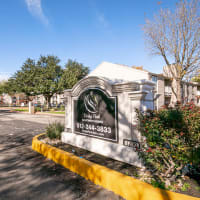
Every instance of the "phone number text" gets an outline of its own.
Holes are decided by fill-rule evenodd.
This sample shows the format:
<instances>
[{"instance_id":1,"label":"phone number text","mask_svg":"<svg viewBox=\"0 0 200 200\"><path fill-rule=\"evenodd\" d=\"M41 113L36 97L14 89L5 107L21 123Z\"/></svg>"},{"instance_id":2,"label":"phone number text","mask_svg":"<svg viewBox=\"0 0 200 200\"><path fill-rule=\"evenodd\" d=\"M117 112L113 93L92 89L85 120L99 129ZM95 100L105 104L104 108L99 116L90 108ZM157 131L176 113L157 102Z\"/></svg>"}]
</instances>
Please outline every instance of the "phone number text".
<instances>
[{"instance_id":1,"label":"phone number text","mask_svg":"<svg viewBox=\"0 0 200 200\"><path fill-rule=\"evenodd\" d=\"M84 129L93 131L97 131L98 132L111 134L112 130L111 132L111 127L107 126L100 126L92 124L82 123L76 123L76 127L79 129Z\"/></svg>"}]
</instances>

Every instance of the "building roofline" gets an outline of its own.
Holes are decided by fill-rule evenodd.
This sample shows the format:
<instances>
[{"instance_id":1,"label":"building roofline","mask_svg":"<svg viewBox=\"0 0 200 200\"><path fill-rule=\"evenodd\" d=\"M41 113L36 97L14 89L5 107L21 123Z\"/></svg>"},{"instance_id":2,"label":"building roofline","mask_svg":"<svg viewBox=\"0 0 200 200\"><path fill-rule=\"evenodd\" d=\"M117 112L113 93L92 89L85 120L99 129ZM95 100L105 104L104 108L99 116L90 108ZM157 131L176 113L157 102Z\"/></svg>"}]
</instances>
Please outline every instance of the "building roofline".
<instances>
[{"instance_id":1,"label":"building roofline","mask_svg":"<svg viewBox=\"0 0 200 200\"><path fill-rule=\"evenodd\" d=\"M140 69L134 68L131 66L126 65L122 64L109 62L108 61L104 61L100 63L100 65L104 63L112 64L117 65L119 66L128 68L130 71L130 69L137 70L139 72L150 73L150 72L144 69Z\"/></svg>"},{"instance_id":2,"label":"building roofline","mask_svg":"<svg viewBox=\"0 0 200 200\"><path fill-rule=\"evenodd\" d=\"M161 73L160 74L154 73L144 69L138 69L134 67L123 64L115 63L106 61L102 61L101 64L105 63L117 65L119 66L128 68L130 71L130 69L137 70L139 72L144 72L144 73L159 77L161 77L165 79L170 80L171 78L166 76ZM195 86L200 86L200 83L196 82L188 82L183 80L182 82L186 84L197 85Z\"/></svg>"}]
</instances>

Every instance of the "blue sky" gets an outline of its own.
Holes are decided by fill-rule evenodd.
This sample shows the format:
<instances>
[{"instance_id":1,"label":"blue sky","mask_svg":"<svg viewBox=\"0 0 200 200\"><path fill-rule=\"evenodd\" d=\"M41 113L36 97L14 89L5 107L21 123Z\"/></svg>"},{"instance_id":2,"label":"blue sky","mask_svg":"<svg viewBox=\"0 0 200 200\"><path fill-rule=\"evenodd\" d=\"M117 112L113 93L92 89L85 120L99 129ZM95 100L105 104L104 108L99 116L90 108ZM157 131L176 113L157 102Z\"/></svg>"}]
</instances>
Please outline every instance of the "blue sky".
<instances>
[{"instance_id":1,"label":"blue sky","mask_svg":"<svg viewBox=\"0 0 200 200\"><path fill-rule=\"evenodd\" d=\"M121 64L142 66L146 69L156 73L160 73L164 64L162 58L149 56L149 52L145 47L143 32L141 27L145 22L145 18L152 18L154 13L158 12L159 8L174 8L176 0L164 0L160 1L156 0L80 0L2 0L0 6L0 25L1 29L0 34L0 77L2 74L5 76L13 73L20 68L25 60L29 57L37 60L40 55L45 55L52 54L58 56L61 60L62 67L66 63L68 59L74 59L93 69L103 61L107 61Z\"/></svg>"}]
</instances>

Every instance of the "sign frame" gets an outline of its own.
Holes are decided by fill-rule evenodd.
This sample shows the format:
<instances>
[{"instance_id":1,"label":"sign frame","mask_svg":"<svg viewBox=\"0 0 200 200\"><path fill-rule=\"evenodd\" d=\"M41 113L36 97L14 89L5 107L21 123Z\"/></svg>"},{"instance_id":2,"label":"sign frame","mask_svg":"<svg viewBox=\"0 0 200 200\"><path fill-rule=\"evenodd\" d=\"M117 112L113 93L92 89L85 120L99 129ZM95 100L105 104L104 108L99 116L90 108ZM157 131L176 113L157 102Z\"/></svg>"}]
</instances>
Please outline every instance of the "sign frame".
<instances>
[{"instance_id":1,"label":"sign frame","mask_svg":"<svg viewBox=\"0 0 200 200\"><path fill-rule=\"evenodd\" d=\"M90 87L85 89L76 97L72 97L72 127L72 131L73 133L89 137L94 138L95 138L111 142L116 143L118 143L119 139L118 134L118 113L117 104L118 104L117 100L117 96L111 96L104 90L98 87ZM91 89L99 90L99 91L103 92L106 97L114 100L115 106L115 117L114 121L115 125L115 139L112 139L90 134L79 132L75 130L75 117L74 113L76 112L75 109L75 101L78 101L79 97L85 92L88 90L92 90Z\"/></svg>"}]
</instances>

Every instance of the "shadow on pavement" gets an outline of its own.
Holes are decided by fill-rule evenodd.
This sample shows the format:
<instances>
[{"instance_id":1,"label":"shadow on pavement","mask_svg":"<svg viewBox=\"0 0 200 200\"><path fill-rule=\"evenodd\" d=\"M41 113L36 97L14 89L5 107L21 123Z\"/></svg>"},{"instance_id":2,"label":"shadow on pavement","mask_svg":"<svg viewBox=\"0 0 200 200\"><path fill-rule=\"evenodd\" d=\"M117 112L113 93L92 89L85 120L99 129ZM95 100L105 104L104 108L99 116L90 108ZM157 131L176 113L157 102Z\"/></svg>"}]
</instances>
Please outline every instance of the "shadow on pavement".
<instances>
[{"instance_id":1,"label":"shadow on pavement","mask_svg":"<svg viewBox=\"0 0 200 200\"><path fill-rule=\"evenodd\" d=\"M1 110L0 108L0 116L3 116L12 114L10 110L9 109L7 110Z\"/></svg>"},{"instance_id":2,"label":"shadow on pavement","mask_svg":"<svg viewBox=\"0 0 200 200\"><path fill-rule=\"evenodd\" d=\"M76 200L80 199L81 200L92 199L91 195L100 192L104 194L102 199L114 199L118 200L122 198L115 195L90 182L70 171L37 153L32 150L31 147L32 137L44 131L46 125L37 123L20 121L15 120L14 122L6 121L0 129L0 178L0 200L20 200L24 199L35 200L41 200L46 199L51 200L58 199ZM0 112L7 114L6 110L5 112Z\"/></svg>"}]
</instances>

